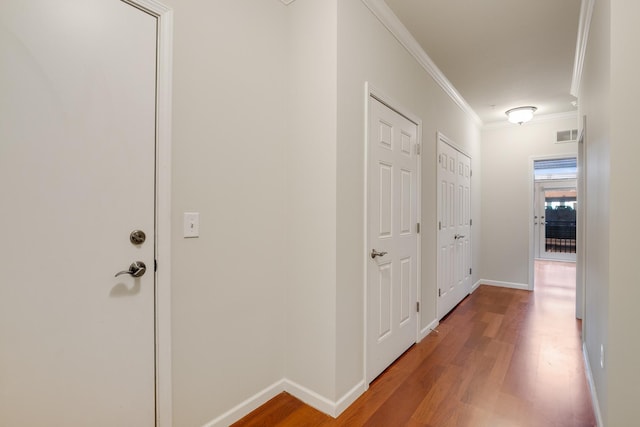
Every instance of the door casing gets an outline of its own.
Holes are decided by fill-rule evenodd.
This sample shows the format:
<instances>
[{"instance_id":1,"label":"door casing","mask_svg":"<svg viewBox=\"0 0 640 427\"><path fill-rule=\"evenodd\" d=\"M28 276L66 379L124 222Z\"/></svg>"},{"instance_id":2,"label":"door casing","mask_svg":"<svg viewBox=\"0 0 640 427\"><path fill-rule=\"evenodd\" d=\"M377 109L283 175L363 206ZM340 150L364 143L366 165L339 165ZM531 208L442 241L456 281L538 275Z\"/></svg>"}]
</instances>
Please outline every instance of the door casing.
<instances>
[{"instance_id":1,"label":"door casing","mask_svg":"<svg viewBox=\"0 0 640 427\"><path fill-rule=\"evenodd\" d=\"M575 152L570 154L560 154L540 156L529 156L529 185L528 189L529 211L529 260L528 283L528 290L533 291L535 286L534 281L536 247L535 244L536 235L534 221L535 223L535 178L534 165L535 161L540 160L576 158ZM577 238L578 242L580 238L578 234ZM577 209L581 209L579 205ZM579 233L579 229L577 229L577 233Z\"/></svg>"},{"instance_id":2,"label":"door casing","mask_svg":"<svg viewBox=\"0 0 640 427\"><path fill-rule=\"evenodd\" d=\"M436 224L437 248L436 285L437 283L435 298L437 302L436 316L439 320L445 313L440 313L440 298L438 294L442 278L440 274L442 259L440 255L441 239L441 234L438 224ZM439 146L442 143L447 145L459 153L467 157L472 163L472 157L466 152L459 147L449 138L440 132L437 133L436 148L438 152L436 156L436 167L439 171L440 166L438 158L440 150ZM472 190L473 192L471 180L472 178L472 173L470 170L469 203L468 248L469 246L468 263L469 268L473 266L472 252L471 248L473 243L472 239L473 235L472 230L471 208ZM471 293L473 284L471 272L469 274L468 281L465 295ZM442 202L439 197L437 198L438 221L441 221L440 214L442 211ZM439 179L436 179L436 186L440 185ZM466 266L463 266L463 271L466 271ZM436 194L438 194L438 188L436 188Z\"/></svg>"},{"instance_id":3,"label":"door casing","mask_svg":"<svg viewBox=\"0 0 640 427\"><path fill-rule=\"evenodd\" d=\"M156 375L156 426L172 426L172 383L171 368L172 364L171 341L171 210L172 119L173 21L173 10L156 0L121 0L156 16L158 21L157 52L156 161L156 259L158 264L156 273L156 306L155 321L156 349L155 353Z\"/></svg>"},{"instance_id":4,"label":"door casing","mask_svg":"<svg viewBox=\"0 0 640 427\"><path fill-rule=\"evenodd\" d=\"M559 256L554 258L552 255L546 254L542 246L543 244L541 237L543 224L546 220L541 213L545 209L542 209L544 202L541 198L546 190L551 190L555 189L559 190L572 188L577 190L576 179L563 179L559 180L554 180L536 181L534 185L534 236L534 256L537 258L542 258L550 260L554 260L570 262L575 262L575 253L573 257L565 257Z\"/></svg>"},{"instance_id":5,"label":"door casing","mask_svg":"<svg viewBox=\"0 0 640 427\"><path fill-rule=\"evenodd\" d=\"M417 125L416 142L422 150L422 120L401 105L368 82L365 82L364 110L365 114L364 126L364 157L363 161L364 173L364 206L363 231L364 235L362 252L363 256L363 322L364 326L363 341L363 369L362 373L365 391L369 386L367 379L367 370L368 326L368 310L367 306L368 296L368 253L370 246L368 235L368 196L369 180L368 171L369 149L369 119L371 99L377 100ZM417 265L416 298L418 303L422 306L421 291L421 259L422 233L418 233L416 257L418 261ZM422 156L418 154L417 167L417 187L416 191L417 199L417 216L416 221L421 224L421 208ZM421 310L417 313L416 326L416 342L420 340Z\"/></svg>"}]
</instances>

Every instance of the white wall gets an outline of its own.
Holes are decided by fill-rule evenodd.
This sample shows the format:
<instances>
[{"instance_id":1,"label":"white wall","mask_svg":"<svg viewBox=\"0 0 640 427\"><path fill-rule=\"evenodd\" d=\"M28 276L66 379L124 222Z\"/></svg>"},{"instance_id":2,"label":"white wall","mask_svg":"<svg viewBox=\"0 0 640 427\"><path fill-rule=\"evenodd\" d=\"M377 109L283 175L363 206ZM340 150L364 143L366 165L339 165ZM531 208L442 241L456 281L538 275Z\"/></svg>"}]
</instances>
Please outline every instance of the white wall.
<instances>
[{"instance_id":1,"label":"white wall","mask_svg":"<svg viewBox=\"0 0 640 427\"><path fill-rule=\"evenodd\" d=\"M287 248L285 260L287 289L286 298L286 346L283 353L286 361L286 375L288 379L330 400L334 398L335 389L336 221L336 75L337 23L336 0L304 0L293 2L288 8L288 54L286 74L288 82L287 92L289 96L287 148Z\"/></svg>"},{"instance_id":2,"label":"white wall","mask_svg":"<svg viewBox=\"0 0 640 427\"><path fill-rule=\"evenodd\" d=\"M640 299L640 290L637 265L640 255L640 230L637 225L640 208L640 192L638 188L638 160L640 153L638 138L637 101L640 97L640 83L638 79L640 68L640 52L637 47L640 42L640 29L638 25L640 14L640 1L611 0L611 56L610 141L609 246L609 320L608 348L605 352L605 367L608 371L608 384L609 390L607 414L607 426L633 425L640 419L640 406L637 401L640 394L640 370L638 363L640 344L638 329L637 303Z\"/></svg>"},{"instance_id":3,"label":"white wall","mask_svg":"<svg viewBox=\"0 0 640 427\"><path fill-rule=\"evenodd\" d=\"M364 308L363 281L364 251L364 87L366 80L423 120L422 291L421 327L429 325L436 318L436 133L440 130L474 158L474 217L474 260L478 260L480 213L480 131L471 118L461 110L359 0L298 0L286 7L277 1L229 0L208 4L188 0L170 0L175 16L173 175L173 382L174 426L201 426L284 378L298 390L325 403L336 402L355 386L363 386ZM182 239L182 212L201 212L201 238Z\"/></svg>"},{"instance_id":4,"label":"white wall","mask_svg":"<svg viewBox=\"0 0 640 427\"><path fill-rule=\"evenodd\" d=\"M480 189L480 132L474 121L463 112L360 0L338 0L338 75L337 196L337 310L336 397L341 397L363 378L363 290L365 254L363 234L365 145L364 125L365 113L365 81L369 83L403 108L420 118L423 124L422 179L422 300L420 322L422 328L436 320L436 132L443 132L472 156L474 170L472 212L475 226L480 224ZM474 260L478 259L479 238L474 229Z\"/></svg>"},{"instance_id":5,"label":"white wall","mask_svg":"<svg viewBox=\"0 0 640 427\"><path fill-rule=\"evenodd\" d=\"M222 0L211 2L188 0L166 0L174 10L173 153L172 288L173 402L174 426L201 426L284 376L285 292L287 261L285 200L286 140L285 106L287 45L288 41L286 7L277 1L245 0ZM186 211L200 211L201 235L198 239L182 239L182 213Z\"/></svg>"},{"instance_id":6,"label":"white wall","mask_svg":"<svg viewBox=\"0 0 640 427\"><path fill-rule=\"evenodd\" d=\"M557 131L578 128L577 118L561 118L534 121L521 125L513 125L487 126L482 133L482 150L483 182L481 195L482 203L482 239L480 253L480 275L483 280L503 282L529 286L530 228L530 209L532 205L533 187L530 166L532 157L570 154L577 155L577 143L555 144Z\"/></svg>"},{"instance_id":7,"label":"white wall","mask_svg":"<svg viewBox=\"0 0 640 427\"><path fill-rule=\"evenodd\" d=\"M580 110L586 117L587 203L586 278L586 305L585 342L604 426L633 425L640 417L640 408L636 402L640 392L640 372L637 361L640 345L636 328L637 318L637 302L640 297L636 264L640 256L638 244L640 233L635 225L640 207L640 194L637 187L637 159L640 154L640 148L637 143L637 121L633 112L634 105L640 94L640 84L637 79L640 62L640 53L632 47L640 43L640 32L636 19L640 14L640 3L620 0L601 0L596 2L589 36L584 72L580 89ZM604 346L604 367L600 363L600 347Z\"/></svg>"},{"instance_id":8,"label":"white wall","mask_svg":"<svg viewBox=\"0 0 640 427\"><path fill-rule=\"evenodd\" d=\"M600 346L604 345L608 350L609 314L609 278L610 170L610 81L611 77L610 64L610 0L596 1L591 25L579 97L579 106L581 117L586 115L585 150L586 174L586 208L585 295L584 340L603 418L607 420L609 403L607 363L604 368L600 368Z\"/></svg>"}]
</instances>

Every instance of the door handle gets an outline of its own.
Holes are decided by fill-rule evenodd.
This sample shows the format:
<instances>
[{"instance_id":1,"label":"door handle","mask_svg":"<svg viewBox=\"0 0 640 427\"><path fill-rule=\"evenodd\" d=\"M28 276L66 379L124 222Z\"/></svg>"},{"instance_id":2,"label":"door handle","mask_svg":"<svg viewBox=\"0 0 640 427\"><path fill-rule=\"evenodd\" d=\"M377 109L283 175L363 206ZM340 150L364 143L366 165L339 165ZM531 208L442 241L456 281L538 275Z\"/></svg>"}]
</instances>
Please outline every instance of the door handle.
<instances>
[{"instance_id":1,"label":"door handle","mask_svg":"<svg viewBox=\"0 0 640 427\"><path fill-rule=\"evenodd\" d=\"M135 261L129 266L129 270L121 271L115 274L115 277L117 277L124 274L128 274L136 278L140 277L144 275L146 271L146 266L144 262L140 261Z\"/></svg>"},{"instance_id":2,"label":"door handle","mask_svg":"<svg viewBox=\"0 0 640 427\"><path fill-rule=\"evenodd\" d=\"M454 237L454 239L461 239L465 237L464 235L460 235L456 234Z\"/></svg>"},{"instance_id":3,"label":"door handle","mask_svg":"<svg viewBox=\"0 0 640 427\"><path fill-rule=\"evenodd\" d=\"M374 259L379 256L383 256L387 254L387 252L385 251L378 252L377 250L373 249L372 250L370 255L372 259Z\"/></svg>"}]
</instances>

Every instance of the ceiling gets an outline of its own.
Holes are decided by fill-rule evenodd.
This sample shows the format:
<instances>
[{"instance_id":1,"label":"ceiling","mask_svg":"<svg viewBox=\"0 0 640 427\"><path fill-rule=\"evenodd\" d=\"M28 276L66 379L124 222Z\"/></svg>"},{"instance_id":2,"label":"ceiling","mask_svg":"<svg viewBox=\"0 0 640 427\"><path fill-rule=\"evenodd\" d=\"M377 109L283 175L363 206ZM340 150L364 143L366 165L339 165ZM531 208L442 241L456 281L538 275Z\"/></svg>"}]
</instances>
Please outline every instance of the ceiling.
<instances>
[{"instance_id":1,"label":"ceiling","mask_svg":"<svg viewBox=\"0 0 640 427\"><path fill-rule=\"evenodd\" d=\"M388 6L413 36L427 54L485 124L506 120L505 111L518 106L530 105L538 107L537 115L558 114L577 110L571 102L576 100L570 93L577 39L581 0L384 0Z\"/></svg>"}]
</instances>

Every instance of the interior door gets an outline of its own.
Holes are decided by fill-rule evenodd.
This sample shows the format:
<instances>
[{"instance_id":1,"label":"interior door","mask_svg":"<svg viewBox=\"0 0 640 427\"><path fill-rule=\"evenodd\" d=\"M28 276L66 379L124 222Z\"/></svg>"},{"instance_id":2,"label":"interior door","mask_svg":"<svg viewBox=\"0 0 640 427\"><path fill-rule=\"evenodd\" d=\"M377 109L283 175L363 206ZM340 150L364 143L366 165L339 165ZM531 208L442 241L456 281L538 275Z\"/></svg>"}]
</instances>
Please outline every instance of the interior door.
<instances>
[{"instance_id":1,"label":"interior door","mask_svg":"<svg viewBox=\"0 0 640 427\"><path fill-rule=\"evenodd\" d=\"M368 228L367 279L368 283L367 296L367 378L369 383L416 341L417 333L416 297L417 291L417 179L417 125L374 98L370 98L368 169Z\"/></svg>"},{"instance_id":2,"label":"interior door","mask_svg":"<svg viewBox=\"0 0 640 427\"><path fill-rule=\"evenodd\" d=\"M438 299L437 310L439 320L452 309L471 291L471 220L470 216L471 196L471 159L467 156L454 148L439 137L438 144L438 276Z\"/></svg>"},{"instance_id":3,"label":"interior door","mask_svg":"<svg viewBox=\"0 0 640 427\"><path fill-rule=\"evenodd\" d=\"M2 199L0 206L0 257L2 280L0 286L0 426L155 426L154 310L155 192L156 18L120 0L3 0L0 4L0 192Z\"/></svg>"}]
</instances>

